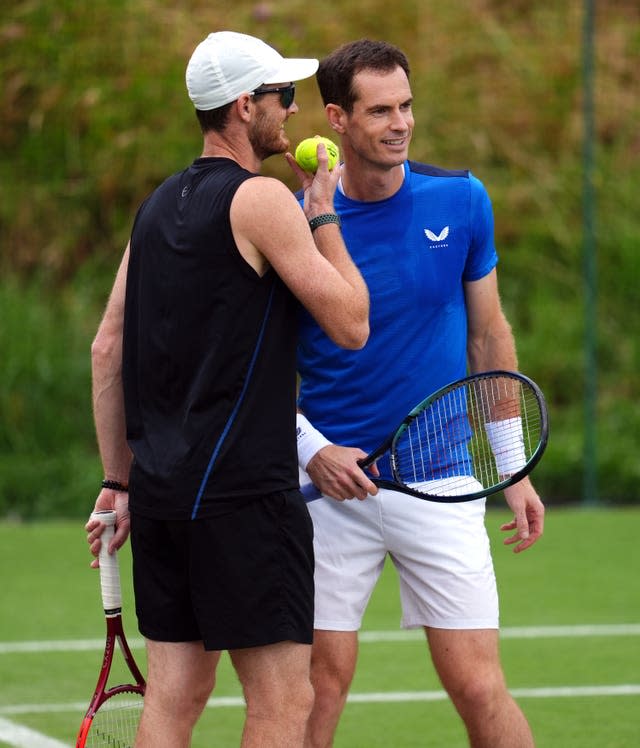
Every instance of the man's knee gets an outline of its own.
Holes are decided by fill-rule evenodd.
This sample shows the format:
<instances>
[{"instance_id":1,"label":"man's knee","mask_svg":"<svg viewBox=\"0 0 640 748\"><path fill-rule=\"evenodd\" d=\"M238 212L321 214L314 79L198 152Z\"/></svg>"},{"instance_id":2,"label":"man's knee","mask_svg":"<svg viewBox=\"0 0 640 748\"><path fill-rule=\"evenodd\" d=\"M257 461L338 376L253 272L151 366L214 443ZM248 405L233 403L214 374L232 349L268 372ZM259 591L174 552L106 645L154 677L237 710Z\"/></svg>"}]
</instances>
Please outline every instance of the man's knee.
<instances>
[{"instance_id":1,"label":"man's knee","mask_svg":"<svg viewBox=\"0 0 640 748\"><path fill-rule=\"evenodd\" d=\"M355 633L335 632L316 632L316 639L313 646L311 660L311 679L316 695L317 700L319 696L336 699L346 698L354 676L357 657L357 639Z\"/></svg>"},{"instance_id":2,"label":"man's knee","mask_svg":"<svg viewBox=\"0 0 640 748\"><path fill-rule=\"evenodd\" d=\"M244 692L247 709L247 715L255 719L264 719L278 722L287 721L306 721L312 710L314 702L314 692L310 682L306 680L296 683L294 687L286 683L274 683L271 687L255 689L245 688Z\"/></svg>"},{"instance_id":3,"label":"man's knee","mask_svg":"<svg viewBox=\"0 0 640 748\"><path fill-rule=\"evenodd\" d=\"M314 706L315 710L333 710L337 708L341 709L348 695L351 681L350 678L342 677L337 672L329 673L325 672L321 674L312 672L312 681L314 693Z\"/></svg>"},{"instance_id":4,"label":"man's knee","mask_svg":"<svg viewBox=\"0 0 640 748\"><path fill-rule=\"evenodd\" d=\"M484 669L480 672L467 673L466 677L453 679L448 683L444 684L448 693L460 711L470 711L487 714L499 706L502 701L508 694L502 670L498 668Z\"/></svg>"},{"instance_id":5,"label":"man's knee","mask_svg":"<svg viewBox=\"0 0 640 748\"><path fill-rule=\"evenodd\" d=\"M175 689L167 688L165 683L155 688L152 681L147 686L144 702L144 709L148 712L156 712L168 718L177 724L194 726L206 706L212 689L208 684L199 684L195 683L189 689Z\"/></svg>"}]
</instances>

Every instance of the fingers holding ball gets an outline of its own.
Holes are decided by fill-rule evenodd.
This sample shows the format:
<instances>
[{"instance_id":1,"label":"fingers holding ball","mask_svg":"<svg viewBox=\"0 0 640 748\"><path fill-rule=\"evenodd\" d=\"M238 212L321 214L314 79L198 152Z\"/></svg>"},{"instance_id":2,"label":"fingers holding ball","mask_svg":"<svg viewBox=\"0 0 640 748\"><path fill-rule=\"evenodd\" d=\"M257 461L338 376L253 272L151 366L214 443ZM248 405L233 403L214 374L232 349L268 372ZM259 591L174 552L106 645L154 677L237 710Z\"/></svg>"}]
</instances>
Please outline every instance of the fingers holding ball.
<instances>
[{"instance_id":1,"label":"fingers holding ball","mask_svg":"<svg viewBox=\"0 0 640 748\"><path fill-rule=\"evenodd\" d=\"M295 151L294 157L299 166L306 171L312 173L316 173L318 166L317 147L320 142L324 144L328 157L328 167L331 171L339 161L339 149L337 145L328 138L321 136L314 136L303 140L299 143Z\"/></svg>"}]
</instances>

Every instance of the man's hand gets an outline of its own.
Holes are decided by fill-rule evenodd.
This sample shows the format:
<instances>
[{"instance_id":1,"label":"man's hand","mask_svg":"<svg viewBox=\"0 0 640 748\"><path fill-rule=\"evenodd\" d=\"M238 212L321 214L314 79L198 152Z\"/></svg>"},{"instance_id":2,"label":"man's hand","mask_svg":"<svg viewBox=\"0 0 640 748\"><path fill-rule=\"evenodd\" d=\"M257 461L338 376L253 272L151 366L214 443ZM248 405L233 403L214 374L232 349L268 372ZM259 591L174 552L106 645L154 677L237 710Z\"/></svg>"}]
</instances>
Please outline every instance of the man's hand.
<instances>
[{"instance_id":1,"label":"man's hand","mask_svg":"<svg viewBox=\"0 0 640 748\"><path fill-rule=\"evenodd\" d=\"M318 152L318 168L315 175L305 171L300 167L291 153L286 153L285 157L290 167L298 179L303 190L304 196L304 203L303 208L307 218L311 218L321 213L334 212L333 199L341 175L341 164L336 164L334 168L329 171L328 164L329 159L325 146L321 142Z\"/></svg>"},{"instance_id":2,"label":"man's hand","mask_svg":"<svg viewBox=\"0 0 640 748\"><path fill-rule=\"evenodd\" d=\"M107 510L116 510L116 520L115 533L108 550L112 553L119 549L127 540L130 529L130 517L128 507L128 493L109 489L102 489L96 500L94 511ZM105 528L104 524L95 519L89 519L85 526L87 533L87 541L89 545L91 554L95 557L91 564L91 568L99 568L98 557L101 545L101 535Z\"/></svg>"},{"instance_id":3,"label":"man's hand","mask_svg":"<svg viewBox=\"0 0 640 748\"><path fill-rule=\"evenodd\" d=\"M504 540L505 545L515 545L514 552L519 553L533 545L543 535L545 508L528 477L525 478L504 490L506 500L514 515L514 519L510 522L503 524L500 529L505 532L516 530L514 534Z\"/></svg>"},{"instance_id":4,"label":"man's hand","mask_svg":"<svg viewBox=\"0 0 640 748\"><path fill-rule=\"evenodd\" d=\"M335 445L331 444L320 449L309 462L307 466L307 471L314 484L325 494L339 500L346 500L355 498L363 500L369 495L375 495L378 491L377 487L357 464L358 460L366 457L366 453L359 449ZM367 469L375 476L379 475L378 468L374 465Z\"/></svg>"}]
</instances>

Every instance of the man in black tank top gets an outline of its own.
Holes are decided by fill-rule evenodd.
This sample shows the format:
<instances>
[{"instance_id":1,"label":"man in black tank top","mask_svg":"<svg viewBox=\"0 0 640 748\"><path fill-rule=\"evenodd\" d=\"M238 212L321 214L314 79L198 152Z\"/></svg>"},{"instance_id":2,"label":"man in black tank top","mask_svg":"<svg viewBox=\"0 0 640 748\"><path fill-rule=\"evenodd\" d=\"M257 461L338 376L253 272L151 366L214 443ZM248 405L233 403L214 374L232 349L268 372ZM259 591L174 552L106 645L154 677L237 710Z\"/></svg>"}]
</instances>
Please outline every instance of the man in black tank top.
<instances>
[{"instance_id":1,"label":"man in black tank top","mask_svg":"<svg viewBox=\"0 0 640 748\"><path fill-rule=\"evenodd\" d=\"M221 650L228 650L248 703L242 746L302 746L313 696L308 673L313 621L313 560L311 519L299 492L295 432L295 355L298 305L302 303L336 344L356 350L368 337L368 291L345 248L332 202L341 167L329 171L325 147L318 147L319 168L315 177L300 170L290 154L283 124L296 111L294 82L312 76L318 61L285 58L257 38L231 32L216 32L196 47L186 70L186 83L203 135L203 153L189 167L167 179L140 205L108 304L92 348L94 415L105 479L94 508L117 510L117 528L112 549L120 547L131 532L134 588L139 628L146 639L148 662L147 688L136 748L189 746L191 732L212 690ZM264 158L284 152L306 195L304 213L285 184L258 174ZM103 525L91 519L86 526L92 553L97 555Z\"/></svg>"}]
</instances>

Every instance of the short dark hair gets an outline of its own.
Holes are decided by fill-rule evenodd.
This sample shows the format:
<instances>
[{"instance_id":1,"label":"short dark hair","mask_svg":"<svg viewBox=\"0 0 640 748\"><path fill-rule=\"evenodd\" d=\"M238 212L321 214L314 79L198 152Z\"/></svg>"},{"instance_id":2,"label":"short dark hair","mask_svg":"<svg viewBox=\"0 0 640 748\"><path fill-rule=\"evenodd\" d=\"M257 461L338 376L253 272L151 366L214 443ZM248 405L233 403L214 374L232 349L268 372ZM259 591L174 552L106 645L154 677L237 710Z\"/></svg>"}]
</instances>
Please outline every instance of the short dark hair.
<instances>
[{"instance_id":1,"label":"short dark hair","mask_svg":"<svg viewBox=\"0 0 640 748\"><path fill-rule=\"evenodd\" d=\"M195 110L196 116L199 122L203 135L209 131L215 131L219 132L223 131L228 121L229 114L234 101L229 103L215 109L209 110Z\"/></svg>"},{"instance_id":2,"label":"short dark hair","mask_svg":"<svg viewBox=\"0 0 640 748\"><path fill-rule=\"evenodd\" d=\"M391 72L398 67L402 68L409 78L410 69L407 57L398 47L386 42L361 39L340 46L321 61L316 76L321 95L325 106L330 103L338 105L347 112L351 112L356 99L356 93L353 88L353 80L356 74L364 70L372 70L380 72Z\"/></svg>"}]
</instances>

